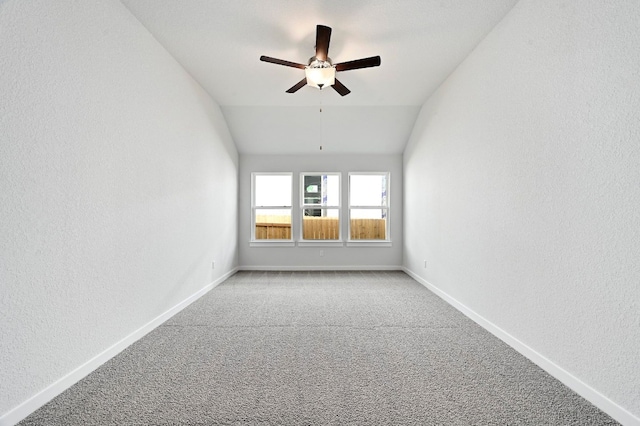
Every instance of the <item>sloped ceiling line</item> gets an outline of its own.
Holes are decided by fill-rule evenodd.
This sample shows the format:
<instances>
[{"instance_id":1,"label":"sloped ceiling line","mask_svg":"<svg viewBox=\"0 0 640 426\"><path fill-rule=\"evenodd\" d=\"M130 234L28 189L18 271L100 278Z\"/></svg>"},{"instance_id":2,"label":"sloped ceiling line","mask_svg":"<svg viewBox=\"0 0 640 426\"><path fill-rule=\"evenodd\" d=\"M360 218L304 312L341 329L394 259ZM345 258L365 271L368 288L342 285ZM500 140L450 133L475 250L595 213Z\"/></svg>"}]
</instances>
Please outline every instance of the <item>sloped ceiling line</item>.
<instances>
[{"instance_id":1,"label":"sloped ceiling line","mask_svg":"<svg viewBox=\"0 0 640 426\"><path fill-rule=\"evenodd\" d=\"M332 91L322 92L324 149L325 153L369 153L402 154L422 104L478 45L512 8L518 0L493 0L489 2L470 0L406 0L402 2L358 0L346 2L333 0L298 2L292 0L212 2L208 0L120 0L130 11L221 107L239 152L243 154L318 154L319 140L314 132L320 96L317 89L305 86L293 95L284 92L303 77L301 70L260 62L258 57L265 55L302 63L312 56L316 24L328 25L333 28L329 55L335 63L370 56L381 55L382 66L345 73L340 79L352 92L343 98Z\"/></svg>"}]
</instances>

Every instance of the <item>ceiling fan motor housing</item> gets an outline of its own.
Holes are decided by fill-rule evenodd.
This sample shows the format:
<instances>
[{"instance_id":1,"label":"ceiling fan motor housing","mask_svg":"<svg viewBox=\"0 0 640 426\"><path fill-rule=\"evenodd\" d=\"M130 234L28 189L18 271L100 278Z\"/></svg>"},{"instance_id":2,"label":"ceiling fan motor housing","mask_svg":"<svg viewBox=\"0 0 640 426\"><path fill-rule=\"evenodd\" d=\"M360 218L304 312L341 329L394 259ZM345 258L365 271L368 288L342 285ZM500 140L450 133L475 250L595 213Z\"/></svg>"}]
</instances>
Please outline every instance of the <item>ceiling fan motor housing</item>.
<instances>
[{"instance_id":1,"label":"ceiling fan motor housing","mask_svg":"<svg viewBox=\"0 0 640 426\"><path fill-rule=\"evenodd\" d=\"M309 59L308 63L308 67L315 68L325 68L332 67L334 66L332 62L331 58L327 57L326 61L319 60L317 57L314 56Z\"/></svg>"}]
</instances>

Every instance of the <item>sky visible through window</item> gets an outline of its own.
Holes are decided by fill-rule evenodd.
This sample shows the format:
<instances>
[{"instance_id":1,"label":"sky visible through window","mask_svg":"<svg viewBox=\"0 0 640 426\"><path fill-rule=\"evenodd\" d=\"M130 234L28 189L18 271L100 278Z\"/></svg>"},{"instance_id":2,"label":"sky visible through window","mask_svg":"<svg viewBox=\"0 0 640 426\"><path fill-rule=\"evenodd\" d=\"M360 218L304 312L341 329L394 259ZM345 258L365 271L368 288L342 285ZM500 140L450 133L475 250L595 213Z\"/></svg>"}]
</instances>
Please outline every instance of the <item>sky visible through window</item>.
<instances>
[{"instance_id":1,"label":"sky visible through window","mask_svg":"<svg viewBox=\"0 0 640 426\"><path fill-rule=\"evenodd\" d=\"M386 176L382 175L350 175L350 206L386 206Z\"/></svg>"},{"instance_id":2,"label":"sky visible through window","mask_svg":"<svg viewBox=\"0 0 640 426\"><path fill-rule=\"evenodd\" d=\"M387 207L387 176L374 174L370 175L366 174L359 175L353 173L350 177L350 206L365 207L374 207L376 206ZM364 218L377 219L386 217L386 209L357 209L351 208L351 218Z\"/></svg>"},{"instance_id":3,"label":"sky visible through window","mask_svg":"<svg viewBox=\"0 0 640 426\"><path fill-rule=\"evenodd\" d=\"M257 175L255 178L255 207L290 207L292 203L292 175ZM270 209L268 212L269 215L279 216L280 215L286 216L291 214L291 209Z\"/></svg>"},{"instance_id":4,"label":"sky visible through window","mask_svg":"<svg viewBox=\"0 0 640 426\"><path fill-rule=\"evenodd\" d=\"M387 200L387 176L383 174L352 174L350 178L350 190L349 194L351 206L388 207ZM255 207L290 207L292 202L292 175L257 175L255 181ZM321 203L326 206L335 206L339 204L339 189L340 181L338 175L328 175L325 181L327 185L327 199ZM359 218L380 218L386 216L386 211L382 209L354 209L351 213L356 213ZM290 209L269 209L269 215L290 215ZM337 215L337 211L329 211L328 216Z\"/></svg>"},{"instance_id":5,"label":"sky visible through window","mask_svg":"<svg viewBox=\"0 0 640 426\"><path fill-rule=\"evenodd\" d=\"M263 207L291 206L292 177L289 175L258 175L255 179L255 205Z\"/></svg>"}]
</instances>

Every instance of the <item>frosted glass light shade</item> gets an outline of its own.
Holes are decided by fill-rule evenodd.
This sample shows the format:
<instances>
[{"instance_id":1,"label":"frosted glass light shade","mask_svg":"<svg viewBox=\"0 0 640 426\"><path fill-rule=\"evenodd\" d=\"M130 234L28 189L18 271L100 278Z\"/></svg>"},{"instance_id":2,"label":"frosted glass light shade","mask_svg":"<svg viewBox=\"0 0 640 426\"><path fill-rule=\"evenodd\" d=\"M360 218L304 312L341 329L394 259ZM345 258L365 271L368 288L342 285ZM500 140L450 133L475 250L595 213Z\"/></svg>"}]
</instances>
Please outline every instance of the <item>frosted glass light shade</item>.
<instances>
[{"instance_id":1,"label":"frosted glass light shade","mask_svg":"<svg viewBox=\"0 0 640 426\"><path fill-rule=\"evenodd\" d=\"M305 73L308 86L309 85L320 89L324 87L332 86L335 82L335 67L331 66L332 67L320 67L316 68L308 67L305 68Z\"/></svg>"}]
</instances>

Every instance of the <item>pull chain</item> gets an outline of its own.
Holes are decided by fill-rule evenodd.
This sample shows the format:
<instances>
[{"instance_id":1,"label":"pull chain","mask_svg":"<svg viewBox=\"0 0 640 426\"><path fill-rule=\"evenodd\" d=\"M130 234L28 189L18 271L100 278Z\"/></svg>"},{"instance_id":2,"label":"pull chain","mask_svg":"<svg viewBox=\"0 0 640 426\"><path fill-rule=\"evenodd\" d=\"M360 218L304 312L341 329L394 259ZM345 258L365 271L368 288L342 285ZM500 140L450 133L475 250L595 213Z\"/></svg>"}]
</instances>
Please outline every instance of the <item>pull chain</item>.
<instances>
[{"instance_id":1,"label":"pull chain","mask_svg":"<svg viewBox=\"0 0 640 426\"><path fill-rule=\"evenodd\" d=\"M320 90L320 105L319 109L320 117L320 146L319 148L321 152L323 149L322 143L323 141L323 131L322 106L322 90Z\"/></svg>"}]
</instances>

